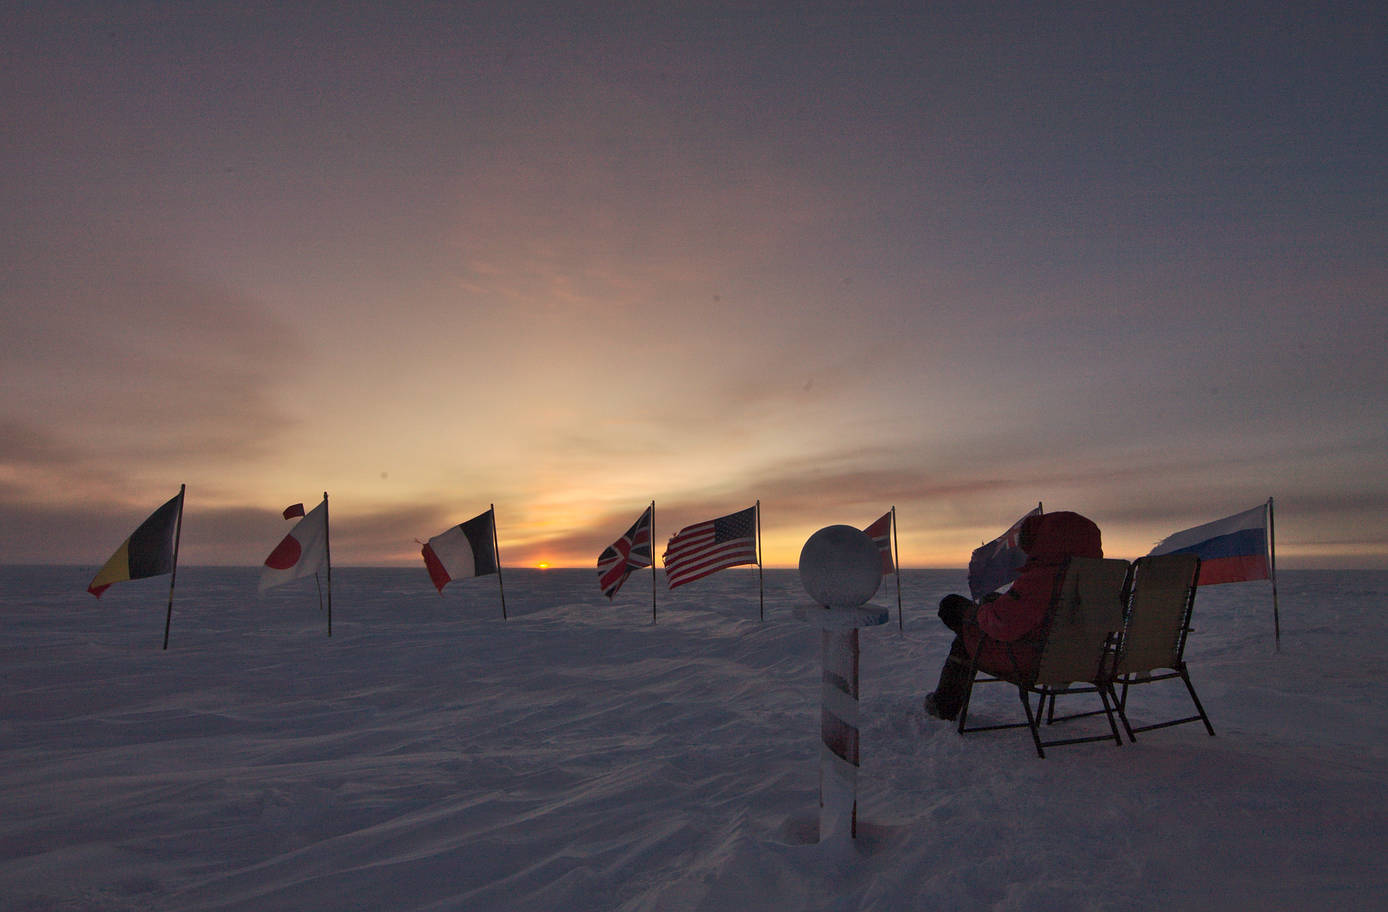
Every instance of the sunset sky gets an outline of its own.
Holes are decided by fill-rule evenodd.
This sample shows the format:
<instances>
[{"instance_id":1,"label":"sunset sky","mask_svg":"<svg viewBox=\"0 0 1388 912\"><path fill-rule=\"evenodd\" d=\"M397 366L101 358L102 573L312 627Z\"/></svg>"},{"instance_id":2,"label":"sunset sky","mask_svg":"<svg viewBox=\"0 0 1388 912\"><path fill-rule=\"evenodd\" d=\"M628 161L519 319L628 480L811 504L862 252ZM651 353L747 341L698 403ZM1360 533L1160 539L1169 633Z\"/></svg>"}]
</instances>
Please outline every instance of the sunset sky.
<instances>
[{"instance_id":1,"label":"sunset sky","mask_svg":"<svg viewBox=\"0 0 1388 912\"><path fill-rule=\"evenodd\" d=\"M681 526L761 502L766 564L793 567L808 535L828 523L866 525L895 504L905 566L952 567L1038 502L1093 517L1112 556L1136 557L1169 533L1276 499L1279 566L1388 568L1388 18L1377 3L528 3L19 3L6 8L2 87L0 562L100 564L145 515L188 484L181 562L258 565L286 530L282 508L330 492L335 564L411 563L423 540L496 504L503 563L586 566L655 499L659 544Z\"/></svg>"}]
</instances>

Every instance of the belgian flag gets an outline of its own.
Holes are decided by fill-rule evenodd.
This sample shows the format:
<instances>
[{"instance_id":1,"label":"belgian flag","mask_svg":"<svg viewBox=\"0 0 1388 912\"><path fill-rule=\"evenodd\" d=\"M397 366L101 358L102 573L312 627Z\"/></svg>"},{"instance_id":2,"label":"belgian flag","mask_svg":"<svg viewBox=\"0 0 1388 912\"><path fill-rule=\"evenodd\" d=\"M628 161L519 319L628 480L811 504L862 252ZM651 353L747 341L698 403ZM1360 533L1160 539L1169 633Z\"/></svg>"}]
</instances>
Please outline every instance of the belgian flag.
<instances>
[{"instance_id":1,"label":"belgian flag","mask_svg":"<svg viewBox=\"0 0 1388 912\"><path fill-rule=\"evenodd\" d=\"M181 518L183 494L182 488L179 494L160 507L144 521L116 551L91 581L88 591L98 598L113 583L156 576L173 572L176 559L176 532Z\"/></svg>"}]
</instances>

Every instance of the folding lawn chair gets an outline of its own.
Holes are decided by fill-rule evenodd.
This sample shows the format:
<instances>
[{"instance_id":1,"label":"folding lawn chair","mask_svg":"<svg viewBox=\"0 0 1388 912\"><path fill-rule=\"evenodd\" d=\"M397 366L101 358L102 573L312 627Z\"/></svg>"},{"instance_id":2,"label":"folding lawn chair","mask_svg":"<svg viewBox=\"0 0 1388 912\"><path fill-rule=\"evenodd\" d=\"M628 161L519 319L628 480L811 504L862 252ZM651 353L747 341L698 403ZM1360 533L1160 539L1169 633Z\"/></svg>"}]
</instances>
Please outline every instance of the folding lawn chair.
<instances>
[{"instance_id":1,"label":"folding lawn chair","mask_svg":"<svg viewBox=\"0 0 1388 912\"><path fill-rule=\"evenodd\" d=\"M1183 656L1200 572L1200 559L1192 554L1169 554L1139 558L1134 564L1132 585L1125 623L1114 673L1114 685L1121 685L1121 692L1116 694L1117 710L1130 740L1135 741L1135 732L1167 727L1200 720L1212 737L1215 733L1192 684ZM1131 687L1178 677L1185 685L1198 714L1135 727L1131 725L1127 713L1128 692Z\"/></svg>"},{"instance_id":2,"label":"folding lawn chair","mask_svg":"<svg viewBox=\"0 0 1388 912\"><path fill-rule=\"evenodd\" d=\"M957 719L959 733L1028 726L1039 757L1045 758L1044 747L1112 739L1117 746L1122 744L1109 698L1112 694L1113 644L1123 624L1126 587L1130 566L1124 559L1070 558L1052 597L1042 629L1041 656L1036 675L1022 680L1005 676L980 677L976 657L969 673L969 686ZM1057 695L1097 693L1112 735L1093 735L1043 741L1040 730L1041 716L1047 699ZM1028 721L965 727L974 684L1001 681L1016 685ZM1033 711L1031 695L1040 699Z\"/></svg>"}]
</instances>

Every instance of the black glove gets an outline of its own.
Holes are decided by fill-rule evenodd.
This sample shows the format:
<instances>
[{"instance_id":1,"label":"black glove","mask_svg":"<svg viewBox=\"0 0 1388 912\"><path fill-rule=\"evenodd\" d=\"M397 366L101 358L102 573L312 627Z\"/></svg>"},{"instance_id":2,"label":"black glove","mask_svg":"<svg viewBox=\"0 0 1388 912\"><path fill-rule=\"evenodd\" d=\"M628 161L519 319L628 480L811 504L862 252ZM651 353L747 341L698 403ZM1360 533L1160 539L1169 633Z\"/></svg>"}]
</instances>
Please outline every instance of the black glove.
<instances>
[{"instance_id":1,"label":"black glove","mask_svg":"<svg viewBox=\"0 0 1388 912\"><path fill-rule=\"evenodd\" d=\"M962 626L967 612L974 607L974 603L969 599L961 595L951 594L942 599L937 612L940 619L948 628L957 632Z\"/></svg>"}]
</instances>

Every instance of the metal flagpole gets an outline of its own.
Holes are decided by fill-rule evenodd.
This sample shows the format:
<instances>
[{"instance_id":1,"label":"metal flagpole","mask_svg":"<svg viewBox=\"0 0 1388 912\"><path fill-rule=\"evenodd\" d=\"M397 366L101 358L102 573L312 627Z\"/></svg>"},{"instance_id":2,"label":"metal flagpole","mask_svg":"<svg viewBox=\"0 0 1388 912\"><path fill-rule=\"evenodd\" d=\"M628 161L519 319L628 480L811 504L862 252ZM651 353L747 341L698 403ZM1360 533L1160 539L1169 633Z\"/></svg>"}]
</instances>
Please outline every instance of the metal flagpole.
<instances>
[{"instance_id":1,"label":"metal flagpole","mask_svg":"<svg viewBox=\"0 0 1388 912\"><path fill-rule=\"evenodd\" d=\"M186 488L186 484L181 484L180 489L178 515L176 523L169 597L166 613L166 624L164 634L163 649L167 651L169 640L171 621L171 615L181 534L181 526Z\"/></svg>"},{"instance_id":2,"label":"metal flagpole","mask_svg":"<svg viewBox=\"0 0 1388 912\"><path fill-rule=\"evenodd\" d=\"M502 579L502 569L499 554L499 539L497 533L495 515L494 504L490 504L489 509L493 531L493 539L494 555L497 571L502 610L503 612L503 621L508 619L505 602L504 593L504 583Z\"/></svg>"},{"instance_id":3,"label":"metal flagpole","mask_svg":"<svg viewBox=\"0 0 1388 912\"><path fill-rule=\"evenodd\" d=\"M323 497L323 501L325 513L324 519L325 535L325 551L327 592L328 636L332 637L332 601L330 537L329 533L330 527L328 505L328 494L325 490Z\"/></svg>"},{"instance_id":4,"label":"metal flagpole","mask_svg":"<svg viewBox=\"0 0 1388 912\"><path fill-rule=\"evenodd\" d=\"M655 501L653 500L650 505L651 517L648 538L650 544L652 579L652 622L654 626L658 623L657 616L656 591L656 571L654 561L655 523Z\"/></svg>"},{"instance_id":5,"label":"metal flagpole","mask_svg":"<svg viewBox=\"0 0 1388 912\"><path fill-rule=\"evenodd\" d=\"M759 580L759 619L764 622L764 588L761 544L760 503L759 498L755 505L757 548L757 560Z\"/></svg>"},{"instance_id":6,"label":"metal flagpole","mask_svg":"<svg viewBox=\"0 0 1388 912\"><path fill-rule=\"evenodd\" d=\"M897 535L895 505L891 509L891 529L894 566L896 578L898 609L899 632L904 632L904 624L902 610L901 583L901 571L899 559L899 544Z\"/></svg>"},{"instance_id":7,"label":"metal flagpole","mask_svg":"<svg viewBox=\"0 0 1388 912\"><path fill-rule=\"evenodd\" d=\"M1280 651L1280 625L1275 557L1274 510L1273 498L1270 496L1267 503L1267 513L1269 564L1273 598L1275 637L1275 651Z\"/></svg>"}]
</instances>

